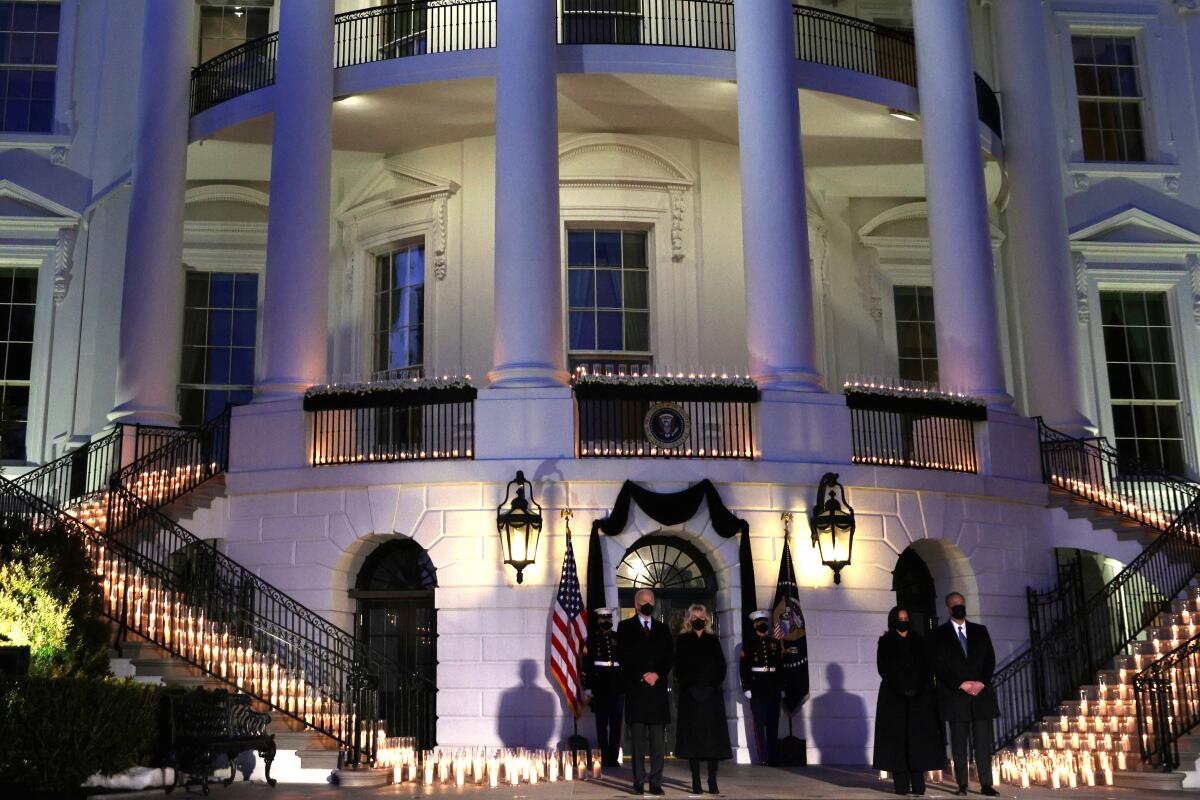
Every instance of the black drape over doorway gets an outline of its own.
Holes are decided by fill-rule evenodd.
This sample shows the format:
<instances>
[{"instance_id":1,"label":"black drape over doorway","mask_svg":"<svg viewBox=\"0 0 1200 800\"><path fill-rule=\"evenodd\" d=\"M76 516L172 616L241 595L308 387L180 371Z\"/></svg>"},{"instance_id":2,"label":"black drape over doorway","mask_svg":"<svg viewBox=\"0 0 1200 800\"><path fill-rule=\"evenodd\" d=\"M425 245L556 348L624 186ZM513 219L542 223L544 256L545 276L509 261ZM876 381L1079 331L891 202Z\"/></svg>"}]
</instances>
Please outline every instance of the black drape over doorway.
<instances>
[{"instance_id":1,"label":"black drape over doorway","mask_svg":"<svg viewBox=\"0 0 1200 800\"><path fill-rule=\"evenodd\" d=\"M586 596L588 610L605 606L605 577L599 535L619 535L628 524L631 507L634 503L653 520L666 526L683 524L696 515L702 503L706 503L713 530L725 539L740 534L739 551L739 572L741 584L741 616L743 641L748 633L748 614L757 607L756 590L748 523L734 515L724 504L714 484L707 478L685 490L669 493L657 493L629 481L623 484L609 516L593 521L589 543Z\"/></svg>"}]
</instances>

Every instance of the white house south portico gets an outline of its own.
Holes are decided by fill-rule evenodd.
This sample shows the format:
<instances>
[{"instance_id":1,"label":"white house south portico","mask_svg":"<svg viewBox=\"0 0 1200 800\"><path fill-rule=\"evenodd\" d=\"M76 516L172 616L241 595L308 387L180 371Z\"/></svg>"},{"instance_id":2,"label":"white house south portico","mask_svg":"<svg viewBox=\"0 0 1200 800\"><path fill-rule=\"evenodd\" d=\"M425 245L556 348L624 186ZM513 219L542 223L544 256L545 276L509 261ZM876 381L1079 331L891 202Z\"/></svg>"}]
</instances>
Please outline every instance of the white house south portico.
<instances>
[{"instance_id":1,"label":"white house south portico","mask_svg":"<svg viewBox=\"0 0 1200 800\"><path fill-rule=\"evenodd\" d=\"M650 587L674 636L693 602L708 606L725 660L735 663L750 612L774 603L786 542L805 628L809 698L778 724L801 740L809 765L869 765L879 681L874 649L893 605L932 631L952 590L989 629L997 654L996 774L1006 784L1137 779L1154 769L1180 782L1182 723L1144 722L1164 702L1146 680L1200 660L1189 609L1197 520L1200 263L1200 158L1189 69L1200 17L1173 0L979 3L966 0L555 0L153 2L122 15L78 0L20 0L0 6L0 42L19 41L0 91L0 336L0 490L20 513L73 520L111 586L134 587L144 606L107 596L105 610L146 653L238 688L287 728L271 775L319 783L340 766L389 767L401 752L552 751L595 729L559 691L548 633L570 543L584 605L633 614L633 593ZM753 712L732 669L721 688L735 760L754 759ZM831 474L850 521L815 534L809 519ZM515 481L538 524L509 519ZM221 578L211 600L195 577L208 558Z\"/></svg>"}]
</instances>

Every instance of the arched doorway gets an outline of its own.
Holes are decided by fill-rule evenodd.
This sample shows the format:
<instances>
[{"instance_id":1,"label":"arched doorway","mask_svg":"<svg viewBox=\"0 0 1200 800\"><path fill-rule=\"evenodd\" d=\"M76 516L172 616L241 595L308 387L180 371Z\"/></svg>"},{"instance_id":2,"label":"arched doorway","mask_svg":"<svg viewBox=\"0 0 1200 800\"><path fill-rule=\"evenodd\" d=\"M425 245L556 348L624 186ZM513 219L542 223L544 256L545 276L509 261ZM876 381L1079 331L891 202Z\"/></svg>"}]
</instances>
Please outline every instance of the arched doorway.
<instances>
[{"instance_id":1,"label":"arched doorway","mask_svg":"<svg viewBox=\"0 0 1200 800\"><path fill-rule=\"evenodd\" d=\"M434 605L434 590L437 586L436 571L426 551L413 540L397 538L384 543L368 556L359 571L350 597L356 601L356 636L366 647L398 666L401 676L394 686L380 686L381 713L390 736L416 736L420 748L431 748L436 742L436 611Z\"/></svg>"},{"instance_id":2,"label":"arched doorway","mask_svg":"<svg viewBox=\"0 0 1200 800\"><path fill-rule=\"evenodd\" d=\"M937 591L932 575L925 561L915 549L909 547L901 554L893 571L893 589L896 593L896 604L907 609L910 616L912 630L921 635L933 631L938 625L937 610L938 606Z\"/></svg>"},{"instance_id":3,"label":"arched doorway","mask_svg":"<svg viewBox=\"0 0 1200 800\"><path fill-rule=\"evenodd\" d=\"M714 634L718 634L715 604L717 589L715 572L706 557L691 542L672 536L650 535L641 538L628 549L617 569L616 582L622 620L635 614L634 597L640 589L651 589L655 594L655 617L667 625L673 637L681 630L684 614L692 603L704 604L714 619ZM675 737L674 718L674 678L668 676L668 689L672 711L672 722L666 729L666 745L668 753L673 753ZM625 751L631 752L626 732Z\"/></svg>"}]
</instances>

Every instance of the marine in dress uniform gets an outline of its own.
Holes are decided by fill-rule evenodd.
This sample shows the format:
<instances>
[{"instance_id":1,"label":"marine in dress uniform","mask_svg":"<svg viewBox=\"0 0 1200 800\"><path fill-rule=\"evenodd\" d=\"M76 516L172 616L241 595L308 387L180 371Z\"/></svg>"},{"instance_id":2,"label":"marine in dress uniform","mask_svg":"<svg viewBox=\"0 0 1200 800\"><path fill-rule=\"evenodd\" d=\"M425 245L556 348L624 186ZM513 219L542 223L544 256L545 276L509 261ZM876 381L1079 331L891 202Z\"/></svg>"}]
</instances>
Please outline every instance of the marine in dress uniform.
<instances>
[{"instance_id":1,"label":"marine in dress uniform","mask_svg":"<svg viewBox=\"0 0 1200 800\"><path fill-rule=\"evenodd\" d=\"M767 610L757 610L750 614L755 634L750 641L744 643L740 653L740 673L743 690L751 705L757 762L762 765L776 766L779 762L779 749L778 730L783 684L781 671L783 650L781 643L772 636L769 623L770 615Z\"/></svg>"},{"instance_id":2,"label":"marine in dress uniform","mask_svg":"<svg viewBox=\"0 0 1200 800\"><path fill-rule=\"evenodd\" d=\"M603 767L619 767L619 750L621 742L625 697L625 693L619 661L617 635L612 626L618 610L612 608L598 608L593 612L597 627L590 635L584 648L582 664L584 688L595 717L597 745L600 750Z\"/></svg>"}]
</instances>

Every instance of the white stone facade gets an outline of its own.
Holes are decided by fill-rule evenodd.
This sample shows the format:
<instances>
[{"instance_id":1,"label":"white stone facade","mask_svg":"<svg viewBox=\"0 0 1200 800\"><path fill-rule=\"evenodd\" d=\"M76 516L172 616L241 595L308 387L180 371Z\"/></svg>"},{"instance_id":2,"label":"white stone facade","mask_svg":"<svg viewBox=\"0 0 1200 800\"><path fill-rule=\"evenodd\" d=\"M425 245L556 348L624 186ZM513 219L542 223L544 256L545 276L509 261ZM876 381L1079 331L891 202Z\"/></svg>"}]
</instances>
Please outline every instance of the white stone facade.
<instances>
[{"instance_id":1,"label":"white stone facade","mask_svg":"<svg viewBox=\"0 0 1200 800\"><path fill-rule=\"evenodd\" d=\"M741 50L535 43L539 60L510 44L317 70L321 84L287 77L184 119L197 16L113 3L62 0L53 132L0 134L0 266L38 272L25 455L6 466L19 471L59 456L116 420L162 422L176 415L185 270L258 274L254 403L235 412L231 467L222 498L187 521L199 536L222 539L229 556L346 628L353 624L349 589L364 558L385 537L410 536L427 549L437 570L438 742L449 745L498 743L497 709L530 658L547 703L525 721L525 738L562 737L570 728L545 672L546 622L564 547L558 509L575 510L575 552L584 572L590 521L606 515L626 478L663 492L711 478L730 509L750 523L760 604L772 597L786 510L798 515L793 545L810 635L812 697L797 722L813 763L869 762L876 686L874 643L895 600L889 572L910 543L930 565L939 593L960 590L1005 657L1029 639L1024 587L1047 588L1055 577L1054 548L1080 547L1128 563L1138 546L1047 509L1030 415L1073 429L1115 435L1099 292L1115 290L1165 292L1181 407L1183 454L1189 475L1200 465L1200 416L1191 412L1200 389L1200 95L1191 66L1200 52L1200 16L1178 0L1043 2L1008 18L1010 0L857 0L803 4L915 30L921 75L954 74L927 91L864 72L800 61L782 83L750 53L773 45L762 20L738 34ZM648 232L651 355L658 370L751 373L767 391L756 411L756 460L745 462L576 459L574 403L566 385L565 230L586 226ZM470 375L479 388L474 461L309 467L310 428L296 396L307 383L366 379L372 371L374 256L414 240L426 250L423 365L427 374ZM956 386L992 400L992 420L978 427L979 476L851 466L848 417L838 389L851 376L896 376L899 364L893 286L932 286L937 299L938 347ZM1137 41L1147 142L1144 162L1085 161L1070 35L1099 31ZM837 588L809 545L803 517L824 471L840 472L859 519L852 564ZM517 468L530 476L549 521L536 562L519 588L499 555L495 510ZM718 611L731 661L740 609L736 541L717 538L701 516L676 531L706 554L719 578ZM289 30L284 0L271 13L282 47L325 53L327 30L299 13ZM1000 92L1005 137L980 122L962 90L973 71ZM609 578L629 544L658 527L643 517L603 545ZM559 193L523 198L496 177L529 168ZM726 692L740 759L748 758L744 708L732 672ZM1043 58L1049 77L1034 90L1014 63ZM531 73L544 79L498 99L496 84ZM324 13L372 7L372 2L312 1ZM194 26L145 52L156 27ZM768 95L765 103L738 103L739 79ZM273 173L295 177L282 209ZM760 125L752 160L738 143ZM553 17L555 2L524 4ZM308 121L276 131L273 118ZM887 113L921 113L923 126ZM538 147L504 146L536 134ZM941 2L964 6L939 17Z\"/></svg>"}]
</instances>

